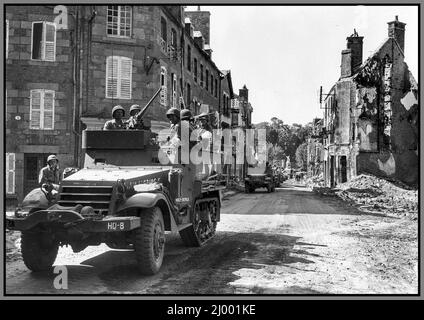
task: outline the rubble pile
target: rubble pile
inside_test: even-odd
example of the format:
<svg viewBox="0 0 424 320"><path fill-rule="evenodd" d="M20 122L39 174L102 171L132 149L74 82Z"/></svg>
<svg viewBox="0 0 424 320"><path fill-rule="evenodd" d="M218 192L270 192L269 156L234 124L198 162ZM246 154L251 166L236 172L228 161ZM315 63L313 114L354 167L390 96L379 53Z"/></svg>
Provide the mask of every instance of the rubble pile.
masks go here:
<svg viewBox="0 0 424 320"><path fill-rule="evenodd" d="M316 188L317 190L317 191L321 189L328 189L326 188L325 187L325 183L324 178L322 174L321 174L317 176L308 177L305 182L306 182L306 187L312 189Z"/></svg>
<svg viewBox="0 0 424 320"><path fill-rule="evenodd" d="M19 251L20 253L20 232L7 230L6 233L6 260L8 261L15 260L20 258Z"/></svg>
<svg viewBox="0 0 424 320"><path fill-rule="evenodd" d="M404 186L374 176L362 174L356 177L350 181L339 185L339 189L334 192L342 199L355 202L356 204L360 205L361 209L376 211L401 217L408 217L412 219L416 219L418 215L418 190L413 190L409 189Z"/></svg>

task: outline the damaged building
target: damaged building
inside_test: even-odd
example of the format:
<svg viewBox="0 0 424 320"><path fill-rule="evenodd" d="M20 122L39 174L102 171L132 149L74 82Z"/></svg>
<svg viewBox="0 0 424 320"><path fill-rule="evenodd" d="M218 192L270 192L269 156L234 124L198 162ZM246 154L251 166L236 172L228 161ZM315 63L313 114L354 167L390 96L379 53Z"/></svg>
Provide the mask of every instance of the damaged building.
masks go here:
<svg viewBox="0 0 424 320"><path fill-rule="evenodd" d="M396 180L415 187L418 183L418 146L419 142L418 131L419 126L418 85L404 60L405 44L405 23L399 22L397 15L395 20L388 23L388 37L377 49L374 53L363 62L363 37L356 32L347 38L347 49L343 50L341 56L341 76L328 93L325 100L323 139L324 145L324 175L326 185L332 187L349 180L354 176L364 173L371 174L391 180Z"/></svg>

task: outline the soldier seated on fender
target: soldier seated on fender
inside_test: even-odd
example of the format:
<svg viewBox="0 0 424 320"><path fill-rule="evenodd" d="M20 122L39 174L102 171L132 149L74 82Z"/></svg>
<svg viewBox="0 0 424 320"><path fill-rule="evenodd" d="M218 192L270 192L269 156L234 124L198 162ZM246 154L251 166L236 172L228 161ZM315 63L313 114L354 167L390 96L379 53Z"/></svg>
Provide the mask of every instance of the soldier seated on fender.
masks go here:
<svg viewBox="0 0 424 320"><path fill-rule="evenodd" d="M53 191L57 191L55 193L59 190L60 178L58 162L59 162L58 158L54 155L50 155L47 159L47 166L41 169L39 175L39 185L49 193L53 193Z"/></svg>

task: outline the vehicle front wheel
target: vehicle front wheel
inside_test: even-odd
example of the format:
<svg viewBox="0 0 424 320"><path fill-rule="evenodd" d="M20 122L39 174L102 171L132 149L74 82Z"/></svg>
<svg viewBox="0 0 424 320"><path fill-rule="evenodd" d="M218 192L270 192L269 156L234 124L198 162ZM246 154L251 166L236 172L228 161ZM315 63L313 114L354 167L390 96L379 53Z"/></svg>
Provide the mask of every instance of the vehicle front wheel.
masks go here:
<svg viewBox="0 0 424 320"><path fill-rule="evenodd" d="M140 217L141 227L134 230L135 237L134 241L134 245L138 268L141 273L147 275L152 275L158 272L162 264L164 255L165 243L165 236L163 216L161 209L157 207L141 210Z"/></svg>
<svg viewBox="0 0 424 320"><path fill-rule="evenodd" d="M49 236L42 233L28 231L22 232L21 243L21 251L23 260L27 268L35 272L49 270L53 265L56 259L59 245Z"/></svg>

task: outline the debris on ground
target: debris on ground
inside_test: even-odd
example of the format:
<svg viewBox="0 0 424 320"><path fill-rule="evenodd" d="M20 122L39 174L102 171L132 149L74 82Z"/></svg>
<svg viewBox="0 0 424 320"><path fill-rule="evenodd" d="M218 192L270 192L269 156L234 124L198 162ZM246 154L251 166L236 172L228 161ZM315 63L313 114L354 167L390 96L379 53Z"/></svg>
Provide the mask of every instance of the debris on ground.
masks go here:
<svg viewBox="0 0 424 320"><path fill-rule="evenodd" d="M399 217L407 217L414 220L418 217L418 190L411 189L403 185L370 175L362 174L345 183L339 184L336 189L327 188L317 184L310 183L309 186L315 193L328 196L330 195L337 196L346 201L358 205L360 210L378 212Z"/></svg>
<svg viewBox="0 0 424 320"><path fill-rule="evenodd" d="M6 233L6 261L14 261L20 259L21 259L20 250L20 237L21 233L17 231L13 231L7 230Z"/></svg>

